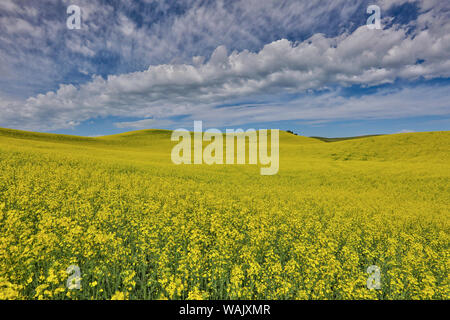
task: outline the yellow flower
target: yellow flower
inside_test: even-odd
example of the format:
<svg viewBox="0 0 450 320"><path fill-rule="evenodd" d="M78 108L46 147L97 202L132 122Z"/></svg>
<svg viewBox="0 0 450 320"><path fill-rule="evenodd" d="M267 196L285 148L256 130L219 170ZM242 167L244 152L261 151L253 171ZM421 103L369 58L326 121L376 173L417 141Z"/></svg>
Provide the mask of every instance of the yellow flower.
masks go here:
<svg viewBox="0 0 450 320"><path fill-rule="evenodd" d="M126 300L126 296L125 293L119 291L115 291L117 292L111 297L111 300Z"/></svg>

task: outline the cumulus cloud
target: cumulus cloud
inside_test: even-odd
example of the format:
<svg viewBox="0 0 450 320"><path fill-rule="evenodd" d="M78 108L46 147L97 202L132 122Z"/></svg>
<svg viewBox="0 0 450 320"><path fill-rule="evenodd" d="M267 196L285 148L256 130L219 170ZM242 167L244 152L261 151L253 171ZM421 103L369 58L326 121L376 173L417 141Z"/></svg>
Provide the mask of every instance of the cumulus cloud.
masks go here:
<svg viewBox="0 0 450 320"><path fill-rule="evenodd" d="M251 0L230 4L218 0L214 5L200 6L194 1L187 4L182 15L142 27L121 12L117 13L108 5L97 11L94 2L83 2L82 8L85 15L83 21L84 31L66 33L55 26L35 30L35 36L25 35L28 25L16 17L13 23L3 28L11 35L16 33L33 42L50 33L57 37L64 32L66 47L74 56L76 61L84 61L75 67L81 75L91 74L97 70L87 59L94 59L105 48L118 54L122 61L164 61L163 57L169 57L170 61L153 64L141 71L110 74L103 77L95 75L87 82L80 84L60 84L58 89L41 94L34 95L24 101L1 101L0 125L49 130L73 127L88 119L111 116L142 118L137 121L115 123L119 128L138 128L155 125L172 125L171 118L181 116L185 119L206 119L217 124L299 119L353 119L445 114L449 111L448 87L423 86L415 89L408 87L401 90L379 90L376 94L354 98L344 98L337 88L354 85L363 86L375 86L400 80L413 81L419 79L450 78L450 19L441 2L435 2L431 8L428 0L418 2L420 13L417 18L406 25L396 24L386 17L384 30L371 30L363 25L352 29L340 28L338 34L315 33L301 41L281 39L264 44L263 38L255 28L266 24L284 30L316 30L318 18L332 14L348 18L363 2L333 1L325 5L314 5L310 2L275 1L259 2ZM52 68L46 54L36 57L35 73L44 65L48 76ZM407 1L385 1L380 4L387 9ZM157 2L157 10L163 12L170 7L166 2ZM0 55L0 61L11 61L13 50L6 55ZM263 19L248 26L245 18L252 17ZM112 22L108 32L100 25L106 21ZM211 54L205 49L214 46ZM270 35L276 38L277 33L271 31ZM201 45L192 41L197 37ZM24 53L20 58L24 60L28 57Z"/></svg>
<svg viewBox="0 0 450 320"><path fill-rule="evenodd" d="M73 4L72 0L54 1L1 0L0 5L0 56L3 64L14 69L8 80L0 78L0 92L11 95L30 95L56 89L59 83L83 82L86 78L78 79L74 73L80 66L91 74L119 74L144 70L150 65L188 62L195 56L209 57L218 46L225 45L230 51L247 49L256 52L266 44L282 38L302 39L319 32L334 37L346 30L352 31L366 19L365 7L370 0L358 0L354 1L338 0L317 3L305 0L239 0L229 1L217 0L201 1L195 0L177 1L167 0L106 2L99 0L79 0L75 3L80 6L82 14L82 29L73 31L66 28L67 6Z"/></svg>

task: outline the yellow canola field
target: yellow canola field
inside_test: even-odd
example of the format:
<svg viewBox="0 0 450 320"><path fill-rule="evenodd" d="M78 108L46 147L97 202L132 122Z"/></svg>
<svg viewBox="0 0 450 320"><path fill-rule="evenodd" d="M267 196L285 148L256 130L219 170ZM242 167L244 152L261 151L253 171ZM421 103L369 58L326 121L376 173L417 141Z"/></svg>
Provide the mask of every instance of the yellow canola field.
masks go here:
<svg viewBox="0 0 450 320"><path fill-rule="evenodd" d="M170 150L176 143L170 141L170 131L147 130L96 138L87 138L0 129L0 299L449 299L450 132L417 133L370 137L334 142L327 142L280 132L280 170L276 176L261 176L256 165L174 165L170 159ZM381 289L367 289L368 269L372 264L380 268ZM67 268L72 265L78 266L81 276L79 289L69 289Z"/></svg>

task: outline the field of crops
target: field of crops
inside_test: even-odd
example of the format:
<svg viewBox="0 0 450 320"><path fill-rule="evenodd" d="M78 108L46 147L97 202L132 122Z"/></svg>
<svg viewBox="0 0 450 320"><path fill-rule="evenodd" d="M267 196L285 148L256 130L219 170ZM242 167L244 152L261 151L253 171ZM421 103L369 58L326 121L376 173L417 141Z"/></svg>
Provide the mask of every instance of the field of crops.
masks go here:
<svg viewBox="0 0 450 320"><path fill-rule="evenodd" d="M176 299L450 299L449 254L450 191L450 132L400 134L330 142L280 132L280 168L278 175L262 176L256 165L173 165L169 152L176 143L170 141L170 131L148 130L107 137L88 138L32 133L0 129L0 299ZM366 288L367 267L377 265L381 271L381 290ZM80 289L67 288L67 267L77 265L81 273Z"/></svg>

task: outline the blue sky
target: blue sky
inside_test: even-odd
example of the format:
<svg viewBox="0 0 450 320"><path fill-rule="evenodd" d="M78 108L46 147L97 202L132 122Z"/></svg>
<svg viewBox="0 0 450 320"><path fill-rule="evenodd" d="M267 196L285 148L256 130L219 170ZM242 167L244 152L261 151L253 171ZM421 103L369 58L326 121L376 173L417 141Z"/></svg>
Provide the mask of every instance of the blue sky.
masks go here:
<svg viewBox="0 0 450 320"><path fill-rule="evenodd" d="M0 127L91 136L103 135L149 128L192 128L194 120L202 120L205 128L279 128L310 136L343 136L420 131L450 130L450 5L447 1L421 0L343 1L260 0L110 1L75 0L59 1L1 0L0 5ZM71 30L66 27L67 7L73 3L81 8L81 30ZM366 25L368 6L373 4L381 8L382 30L369 29Z"/></svg>

